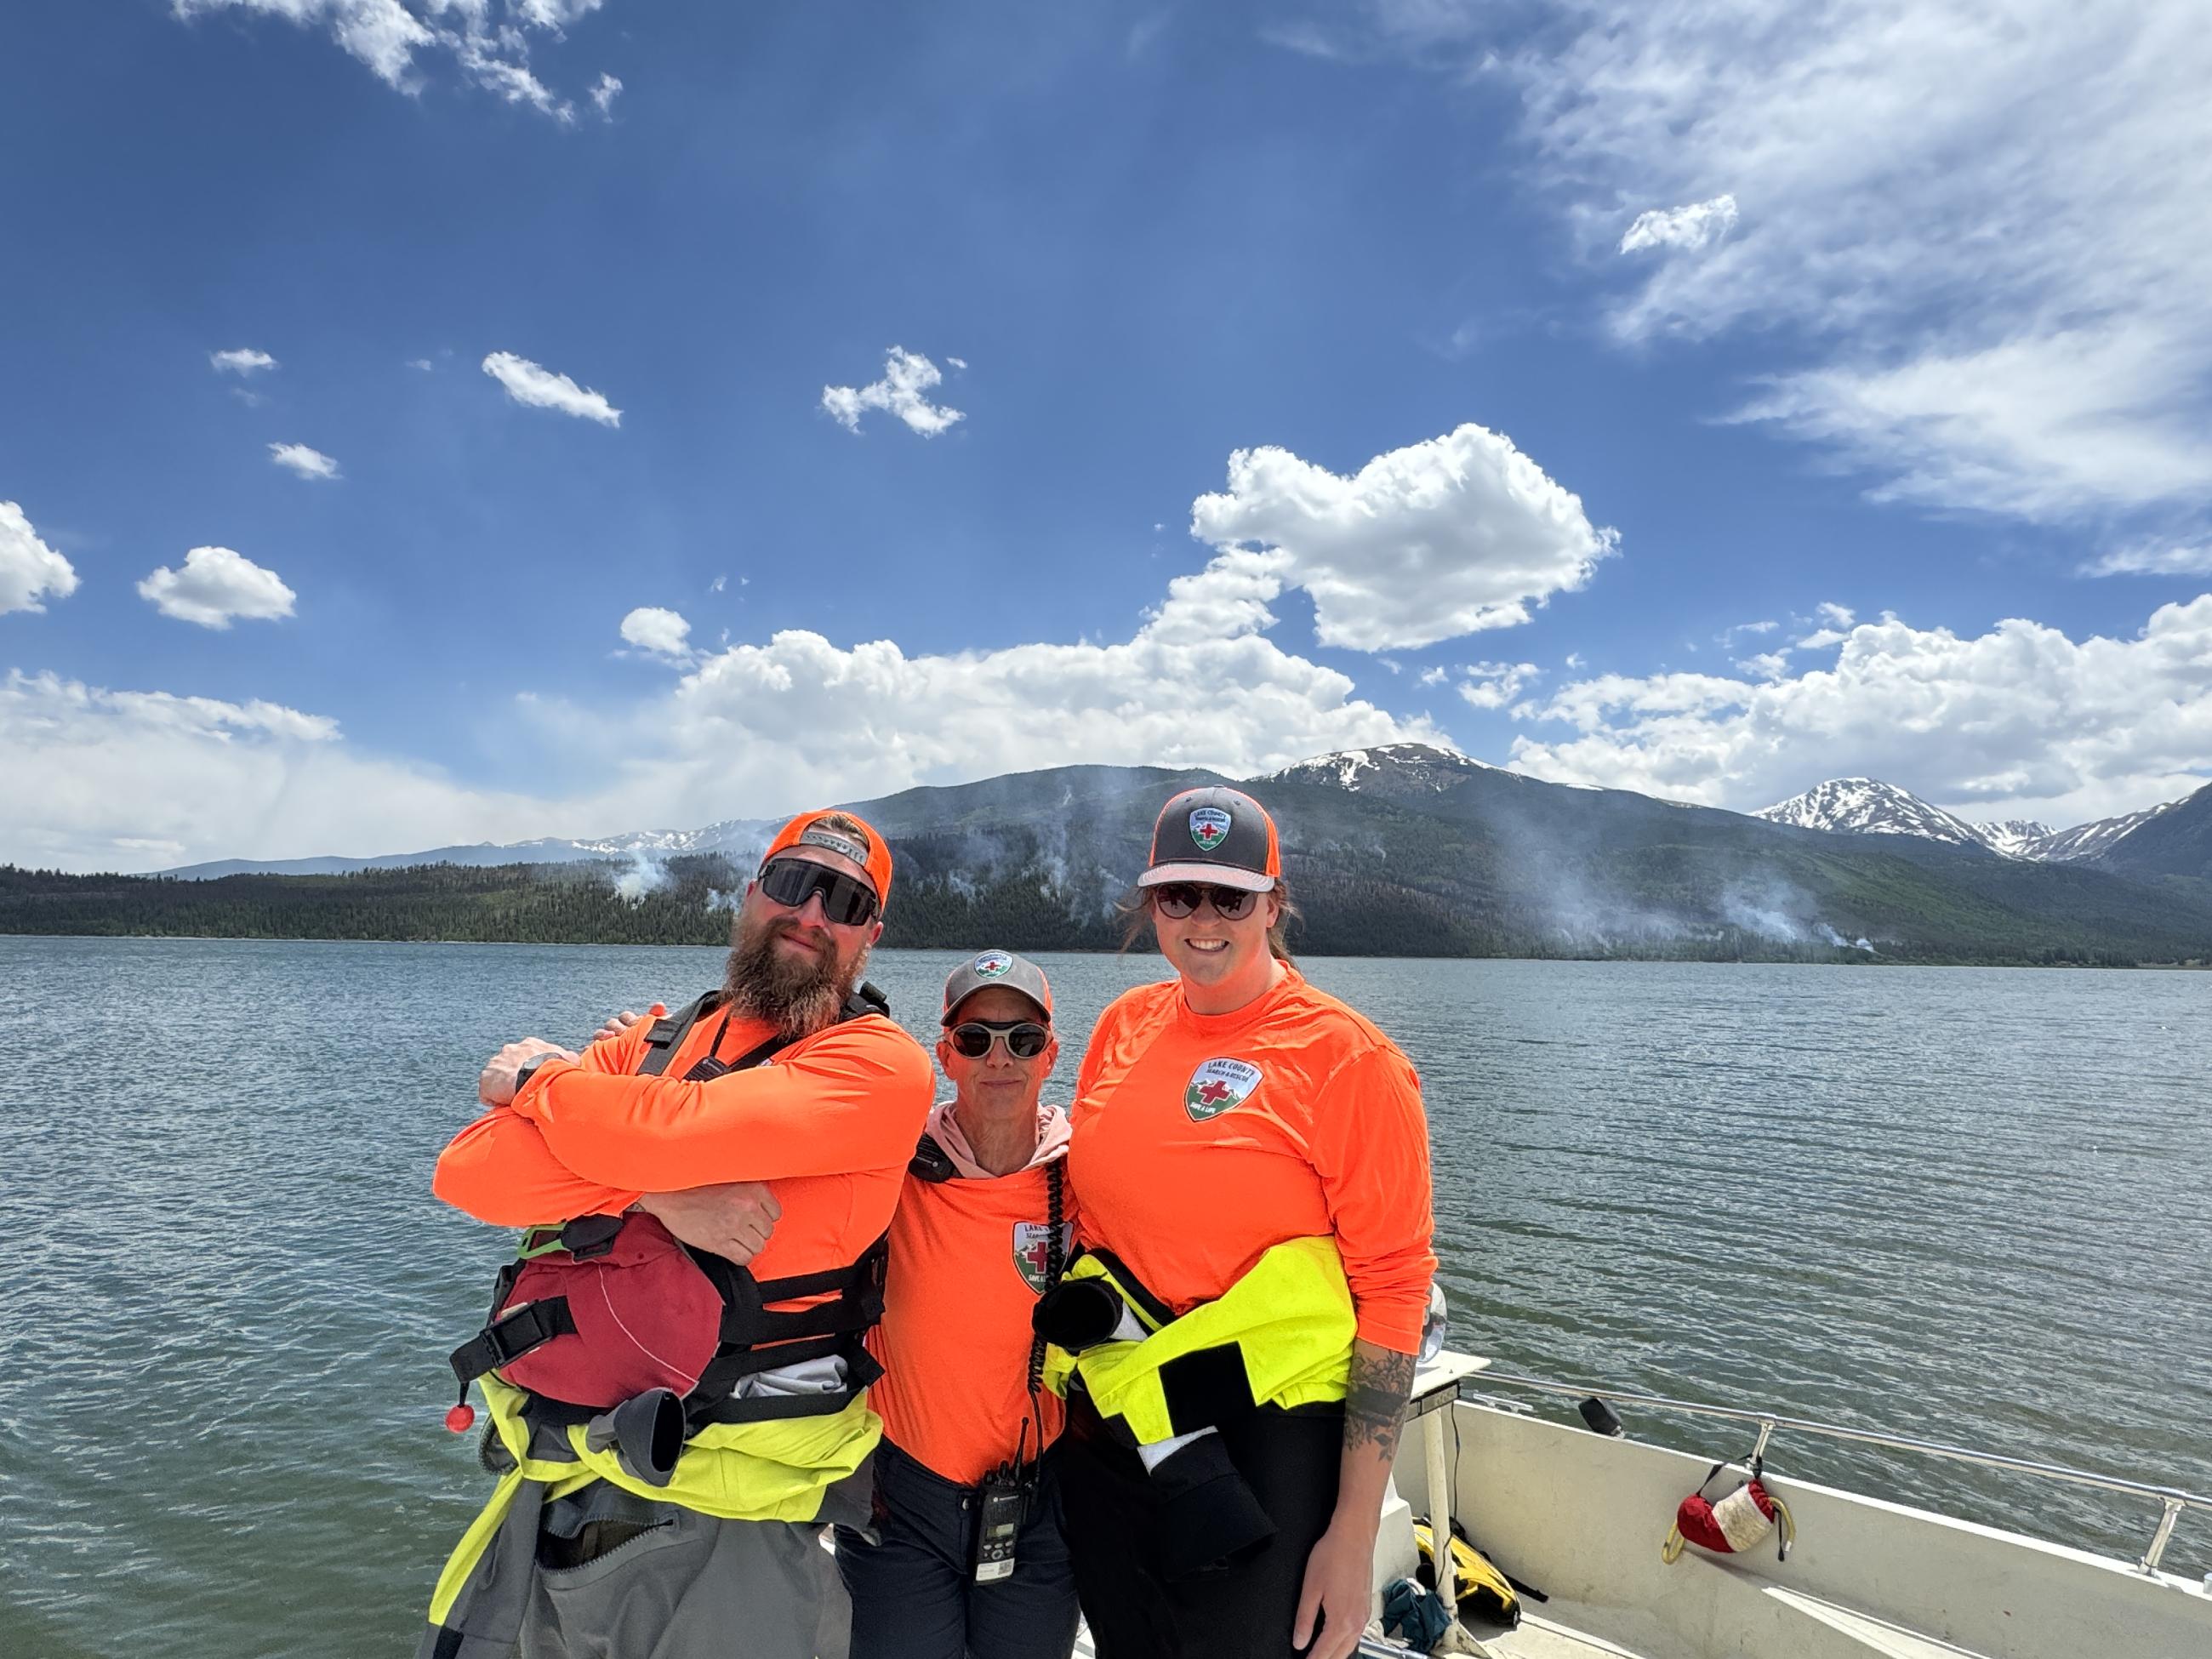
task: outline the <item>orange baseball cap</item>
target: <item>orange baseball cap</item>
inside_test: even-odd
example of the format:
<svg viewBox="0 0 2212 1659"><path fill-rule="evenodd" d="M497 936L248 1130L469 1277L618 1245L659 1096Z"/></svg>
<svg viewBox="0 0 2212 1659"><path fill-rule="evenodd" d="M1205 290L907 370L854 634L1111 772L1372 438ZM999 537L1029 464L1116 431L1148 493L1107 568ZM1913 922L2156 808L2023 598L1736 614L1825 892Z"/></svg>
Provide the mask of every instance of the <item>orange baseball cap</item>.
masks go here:
<svg viewBox="0 0 2212 1659"><path fill-rule="evenodd" d="M879 906L887 906L894 865L887 842L873 828L844 808L823 808L803 812L791 818L776 835L762 859L763 868L780 854L797 847L809 847L837 854L864 868L876 893ZM860 826L861 834L856 835L824 820L840 816Z"/></svg>

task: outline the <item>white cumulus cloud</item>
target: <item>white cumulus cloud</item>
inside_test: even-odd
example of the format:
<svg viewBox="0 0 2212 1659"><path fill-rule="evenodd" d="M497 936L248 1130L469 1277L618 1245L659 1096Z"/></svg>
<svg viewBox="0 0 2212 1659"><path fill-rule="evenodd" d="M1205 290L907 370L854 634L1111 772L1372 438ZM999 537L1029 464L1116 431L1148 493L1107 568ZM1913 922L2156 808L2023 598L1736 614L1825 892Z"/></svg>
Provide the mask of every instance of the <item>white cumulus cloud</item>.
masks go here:
<svg viewBox="0 0 2212 1659"><path fill-rule="evenodd" d="M320 738L239 726L243 716L209 714L185 744L164 734L179 699L125 703L123 694L54 682L20 683L0 705L0 775L27 781L0 809L0 848L72 867L140 868L220 857L403 851L461 842L693 823L1078 762L1203 766L1247 776L1328 751L1408 740L1450 743L1428 718L1400 718L1362 696L1351 678L1272 641L1273 601L1292 581L1318 580L1324 562L1302 520L1299 547L1223 545L1204 568L1171 580L1159 604L1123 640L1028 643L982 651L913 653L890 639L841 642L809 629L702 647L678 612L641 606L623 618L623 641L669 665L665 687L629 705L570 703L552 694L520 697L513 712L540 745L542 799L471 791L419 767L354 750L326 726ZM1521 483L1455 482L1451 443L1413 471L1446 496L1498 495L1509 520L1557 488L1502 461L1492 440L1467 452ZM1333 487L1364 489L1399 529L1457 520L1461 514L1363 475ZM1274 512L1273 495L1251 487L1229 495L1238 514ZM1334 594L1335 615L1365 616L1362 605ZM1443 540L1488 546L1463 528ZM1534 670L1514 663L1503 678L1524 681ZM1467 598L1448 569L1439 591Z"/></svg>
<svg viewBox="0 0 2212 1659"><path fill-rule="evenodd" d="M1658 246L1692 251L1729 233L1738 219L1738 207L1734 195L1723 194L1709 200L1672 209L1647 210L1639 215L1622 237L1619 252L1626 254Z"/></svg>
<svg viewBox="0 0 2212 1659"><path fill-rule="evenodd" d="M181 568L158 568L138 584L138 592L168 617L215 629L227 629L234 618L272 620L293 615L296 594L275 572L258 565L233 550L217 545L190 549Z"/></svg>
<svg viewBox="0 0 2212 1659"><path fill-rule="evenodd" d="M602 393L579 386L572 379L512 353L499 351L487 355L482 364L483 371L500 382L514 401L530 406L548 409L618 428L622 413Z"/></svg>
<svg viewBox="0 0 2212 1659"><path fill-rule="evenodd" d="M1193 506L1192 534L1218 547L1248 551L1247 586L1266 580L1305 589L1315 603L1316 635L1323 643L1367 651L1417 647L1459 635L1523 623L1552 594L1581 588L1614 545L1614 532L1592 527L1578 497L1554 482L1504 435L1470 423L1443 435L1376 457L1348 478L1273 446L1234 453L1226 491L1200 496Z"/></svg>
<svg viewBox="0 0 2212 1659"><path fill-rule="evenodd" d="M338 465L334 459L303 444L273 442L268 446L273 463L287 469L303 479L333 480L341 476Z"/></svg>
<svg viewBox="0 0 2212 1659"><path fill-rule="evenodd" d="M939 435L964 417L963 411L930 403L926 394L942 382L943 374L929 358L895 345L887 353L883 378L865 386L824 386L820 406L849 430L859 433L862 412L872 410L889 412L924 438Z"/></svg>
<svg viewBox="0 0 2212 1659"><path fill-rule="evenodd" d="M46 598L64 599L76 589L79 580L70 561L40 538L19 503L0 499L0 616L12 611L42 612Z"/></svg>
<svg viewBox="0 0 2212 1659"><path fill-rule="evenodd" d="M688 638L690 624L676 611L656 607L639 607L629 611L620 623L620 635L627 643L653 653L673 659L688 659L691 653Z"/></svg>
<svg viewBox="0 0 2212 1659"><path fill-rule="evenodd" d="M1904 780L1939 803L1976 817L2033 817L2062 825L2133 810L2191 792L2212 775L2212 594L2157 609L2134 638L2082 637L2027 619L2005 619L1976 637L1913 626L1894 617L1843 625L1833 666L1744 678L1685 673L1601 677L1566 684L1537 707L1516 709L1538 726L1565 726L1567 734L1516 738L1513 767L1553 781L1601 785L1741 810L1759 808L1832 776L1862 775Z"/></svg>
<svg viewBox="0 0 2212 1659"><path fill-rule="evenodd" d="M246 378L278 367L276 358L267 353L255 349L241 348L216 351L210 354L210 365L219 373L229 373Z"/></svg>
<svg viewBox="0 0 2212 1659"><path fill-rule="evenodd" d="M592 101L603 117L611 117L612 106L623 88L623 82L617 77L610 73L603 73L591 92Z"/></svg>

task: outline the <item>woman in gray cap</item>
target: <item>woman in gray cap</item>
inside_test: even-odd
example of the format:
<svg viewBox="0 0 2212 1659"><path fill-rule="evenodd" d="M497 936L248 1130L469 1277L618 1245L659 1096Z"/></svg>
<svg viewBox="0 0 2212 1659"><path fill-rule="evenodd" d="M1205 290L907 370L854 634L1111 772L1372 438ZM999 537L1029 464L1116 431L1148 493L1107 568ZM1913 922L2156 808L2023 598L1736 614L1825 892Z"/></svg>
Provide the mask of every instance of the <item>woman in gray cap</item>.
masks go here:
<svg viewBox="0 0 2212 1659"><path fill-rule="evenodd" d="M1178 793L1158 817L1134 919L1150 925L1176 976L1123 994L1095 1027L1078 1079L1069 1166L1080 1198L1079 1255L1037 1311L1053 1378L1067 1390L1068 1430L1054 1450L1081 1601L1101 1659L1352 1654L1370 1613L1373 1544L1434 1273L1426 1130L1417 1079L1404 1054L1370 1021L1307 983L1288 957L1279 837L1269 815L1247 794L1218 787Z"/></svg>
<svg viewBox="0 0 2212 1659"><path fill-rule="evenodd" d="M934 1108L890 1228L885 1314L870 1342L885 1371L869 1395L885 1427L875 1459L875 1516L868 1533L840 1528L837 1558L853 1601L851 1659L1065 1659L1072 1650L1079 1616L1055 1484L1039 1459L1062 1425L1060 1401L1040 1386L1042 1345L1030 1329L1035 1302L1066 1260L1072 1235L1072 1200L1062 1178L1068 1119L1039 1096L1057 1057L1049 983L1036 965L1005 951L987 951L957 966L945 981L938 1057L955 1096Z"/></svg>

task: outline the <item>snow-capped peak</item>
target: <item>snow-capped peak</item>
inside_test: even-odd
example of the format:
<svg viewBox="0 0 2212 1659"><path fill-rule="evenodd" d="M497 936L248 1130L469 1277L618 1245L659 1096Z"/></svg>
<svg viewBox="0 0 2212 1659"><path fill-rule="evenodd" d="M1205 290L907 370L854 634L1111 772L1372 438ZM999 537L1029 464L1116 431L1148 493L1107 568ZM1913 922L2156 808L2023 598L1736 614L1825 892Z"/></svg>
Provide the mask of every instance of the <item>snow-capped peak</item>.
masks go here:
<svg viewBox="0 0 2212 1659"><path fill-rule="evenodd" d="M1439 793L1472 773L1498 769L1451 750L1416 741L1339 751L1315 757L1248 781L1253 782L1293 781L1330 784L1348 791L1400 794Z"/></svg>
<svg viewBox="0 0 2212 1659"><path fill-rule="evenodd" d="M1778 823L1807 829L1870 834L1908 835L1965 847L1999 851L1981 826L1968 822L1897 787L1878 780L1859 777L1826 781L1802 794L1759 811L1754 816Z"/></svg>
<svg viewBox="0 0 2212 1659"><path fill-rule="evenodd" d="M2137 829L2182 803L2171 801L2132 813L2094 821L2060 831L2033 819L1971 823L1884 781L1864 778L1835 779L1753 815L1762 818L1803 828L1862 833L1913 835L1954 844L1980 847L2005 857L2047 862L2076 862L2098 858Z"/></svg>

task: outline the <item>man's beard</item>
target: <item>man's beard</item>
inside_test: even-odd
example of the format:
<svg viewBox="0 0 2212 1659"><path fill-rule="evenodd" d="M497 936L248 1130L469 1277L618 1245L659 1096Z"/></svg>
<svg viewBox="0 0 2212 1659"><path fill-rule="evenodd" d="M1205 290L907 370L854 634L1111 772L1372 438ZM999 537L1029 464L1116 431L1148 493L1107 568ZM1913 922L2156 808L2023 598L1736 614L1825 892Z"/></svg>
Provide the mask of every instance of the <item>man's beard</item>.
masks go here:
<svg viewBox="0 0 2212 1659"><path fill-rule="evenodd" d="M750 930L740 917L726 970L725 993L733 1012L768 1021L780 1036L797 1039L836 1023L859 979L867 955L864 947L848 962L840 963L833 940L829 949L807 957L782 951L780 941L799 932L789 924L770 918Z"/></svg>

